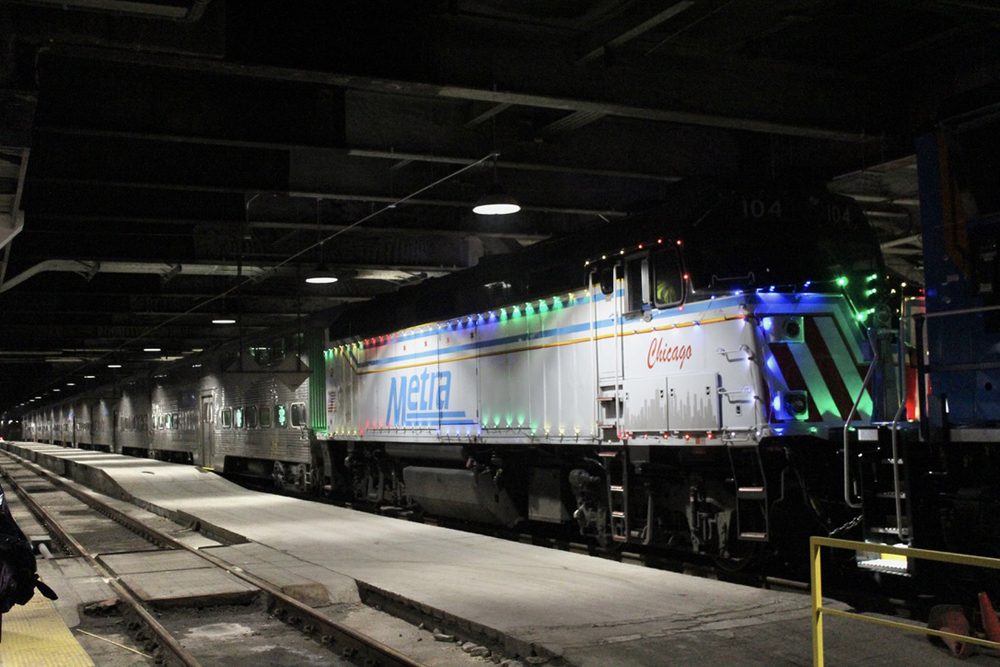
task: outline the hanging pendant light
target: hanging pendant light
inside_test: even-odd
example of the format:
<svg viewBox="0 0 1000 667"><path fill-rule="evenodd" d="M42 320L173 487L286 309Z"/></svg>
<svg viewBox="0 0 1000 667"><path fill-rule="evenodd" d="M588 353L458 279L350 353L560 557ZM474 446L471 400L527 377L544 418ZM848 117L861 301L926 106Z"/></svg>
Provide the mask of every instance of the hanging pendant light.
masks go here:
<svg viewBox="0 0 1000 667"><path fill-rule="evenodd" d="M338 281L338 277L326 265L324 259L324 250L325 240L322 238L320 220L320 204L321 200L316 198L316 221L317 241L319 257L319 264L312 270L307 273L305 278L305 282L311 284L330 284Z"/></svg>
<svg viewBox="0 0 1000 667"><path fill-rule="evenodd" d="M221 301L222 306L221 313L215 315L211 321L212 324L221 325L226 325L235 324L237 320L227 307L225 294L223 294Z"/></svg>
<svg viewBox="0 0 1000 667"><path fill-rule="evenodd" d="M308 273L305 279L305 282L311 284L330 284L338 281L338 277L328 268L326 266L322 261L317 267Z"/></svg>
<svg viewBox="0 0 1000 667"><path fill-rule="evenodd" d="M489 191L476 202L472 212L483 215L506 215L518 212L520 207L515 198L507 193L500 187L497 177L497 161L498 153L493 154L493 183Z"/></svg>

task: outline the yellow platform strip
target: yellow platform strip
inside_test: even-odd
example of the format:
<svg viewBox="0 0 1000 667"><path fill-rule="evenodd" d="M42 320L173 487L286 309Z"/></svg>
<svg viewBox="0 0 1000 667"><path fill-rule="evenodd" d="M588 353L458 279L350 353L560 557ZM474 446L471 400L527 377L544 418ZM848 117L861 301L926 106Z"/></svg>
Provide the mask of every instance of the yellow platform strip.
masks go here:
<svg viewBox="0 0 1000 667"><path fill-rule="evenodd" d="M73 635L57 612L52 602L36 593L26 606L16 605L2 617L2 634L0 638L0 664L4 667L59 667L94 666L93 662Z"/></svg>

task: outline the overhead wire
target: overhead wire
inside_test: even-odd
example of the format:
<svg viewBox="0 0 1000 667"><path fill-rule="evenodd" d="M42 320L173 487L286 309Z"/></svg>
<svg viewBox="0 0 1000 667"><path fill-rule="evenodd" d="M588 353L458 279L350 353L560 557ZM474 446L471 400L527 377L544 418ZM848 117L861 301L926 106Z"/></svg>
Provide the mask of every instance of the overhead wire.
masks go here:
<svg viewBox="0 0 1000 667"><path fill-rule="evenodd" d="M472 169L489 160L496 160L500 154L494 151L485 156L448 174L443 177L377 209L350 224L339 229L290 255L262 272L246 277L238 276L236 284L216 295L206 298L187 310L172 316L122 343L110 351L95 359L88 361L71 371L56 378L53 385L112 358L124 349L166 326L201 309L206 306L230 295L249 283L262 281L276 274L279 269L305 254L376 217ZM248 217L250 203L260 196L267 194L283 194L294 197L295 193L286 193L261 191L248 198L245 204L245 210ZM316 194L312 192L308 197L317 198Z"/></svg>

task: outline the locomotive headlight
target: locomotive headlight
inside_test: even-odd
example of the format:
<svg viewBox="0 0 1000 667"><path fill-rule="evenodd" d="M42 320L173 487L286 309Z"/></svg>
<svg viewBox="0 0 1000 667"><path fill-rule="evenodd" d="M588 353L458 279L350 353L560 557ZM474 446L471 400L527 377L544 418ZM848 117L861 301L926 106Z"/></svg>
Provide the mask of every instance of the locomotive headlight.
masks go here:
<svg viewBox="0 0 1000 667"><path fill-rule="evenodd" d="M765 332L770 342L800 343L804 342L804 325L802 316L776 316L772 318L765 318L763 323Z"/></svg>
<svg viewBox="0 0 1000 667"><path fill-rule="evenodd" d="M800 420L805 419L808 415L808 397L806 391L789 391L783 395L783 404L785 412L792 417Z"/></svg>

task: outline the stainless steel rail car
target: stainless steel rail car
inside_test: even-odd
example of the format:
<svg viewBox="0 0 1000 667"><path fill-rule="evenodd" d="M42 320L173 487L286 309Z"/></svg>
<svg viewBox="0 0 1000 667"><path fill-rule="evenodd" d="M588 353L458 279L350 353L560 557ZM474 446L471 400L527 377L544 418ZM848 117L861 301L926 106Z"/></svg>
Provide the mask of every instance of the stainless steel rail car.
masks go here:
<svg viewBox="0 0 1000 667"><path fill-rule="evenodd" d="M310 376L319 377L311 383L321 389L323 373L321 336L282 332L270 334L264 341L254 341L242 354L229 345L188 360L163 365L151 374L128 378L31 411L25 417L26 439L199 465L212 469L273 479L275 483L308 491L322 484L315 437L309 421L310 402L322 404L322 399L310 395ZM308 339L320 364L310 371L308 349L302 346Z"/></svg>

